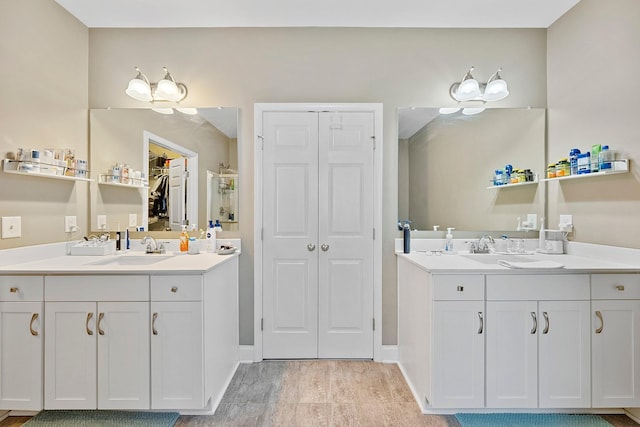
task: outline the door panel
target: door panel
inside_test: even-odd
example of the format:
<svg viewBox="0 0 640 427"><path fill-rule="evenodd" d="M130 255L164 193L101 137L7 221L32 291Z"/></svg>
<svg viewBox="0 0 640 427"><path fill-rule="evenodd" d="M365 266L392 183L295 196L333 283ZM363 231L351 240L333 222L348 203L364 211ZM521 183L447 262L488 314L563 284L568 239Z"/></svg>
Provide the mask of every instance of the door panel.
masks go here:
<svg viewBox="0 0 640 427"><path fill-rule="evenodd" d="M317 358L317 272L318 171L317 150L318 132L317 113L266 112L263 117L263 196L264 200L263 249L263 358Z"/></svg>
<svg viewBox="0 0 640 427"><path fill-rule="evenodd" d="M186 164L187 158L179 158L170 160L169 169L169 195L168 206L170 225L172 230L177 231L181 230L181 226L185 218L186 204Z"/></svg>
<svg viewBox="0 0 640 427"><path fill-rule="evenodd" d="M319 243L319 358L373 358L373 190L374 128L373 113L347 112L343 113L319 113L319 219L318 223Z"/></svg>

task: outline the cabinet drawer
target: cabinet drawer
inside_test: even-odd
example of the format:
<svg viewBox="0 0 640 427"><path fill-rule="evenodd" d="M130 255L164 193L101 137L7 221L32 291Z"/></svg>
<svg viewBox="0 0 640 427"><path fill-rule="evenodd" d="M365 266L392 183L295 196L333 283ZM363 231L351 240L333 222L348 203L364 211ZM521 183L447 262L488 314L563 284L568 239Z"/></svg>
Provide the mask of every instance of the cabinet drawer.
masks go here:
<svg viewBox="0 0 640 427"><path fill-rule="evenodd" d="M121 275L96 275L92 276L45 276L45 301L149 301L149 276Z"/></svg>
<svg viewBox="0 0 640 427"><path fill-rule="evenodd" d="M165 276L151 276L151 297L152 301L200 301L203 297L202 276L198 275L187 276L183 275L169 275Z"/></svg>
<svg viewBox="0 0 640 427"><path fill-rule="evenodd" d="M592 299L640 299L640 274L595 274L591 276L592 291Z"/></svg>
<svg viewBox="0 0 640 427"><path fill-rule="evenodd" d="M43 301L43 276L0 276L0 301L14 302L15 301Z"/></svg>
<svg viewBox="0 0 640 427"><path fill-rule="evenodd" d="M589 275L585 274L506 274L504 275L487 275L487 300L499 301L504 300L590 300Z"/></svg>
<svg viewBox="0 0 640 427"><path fill-rule="evenodd" d="M484 300L484 276L480 275L461 275L456 274L452 275L433 275L434 300Z"/></svg>

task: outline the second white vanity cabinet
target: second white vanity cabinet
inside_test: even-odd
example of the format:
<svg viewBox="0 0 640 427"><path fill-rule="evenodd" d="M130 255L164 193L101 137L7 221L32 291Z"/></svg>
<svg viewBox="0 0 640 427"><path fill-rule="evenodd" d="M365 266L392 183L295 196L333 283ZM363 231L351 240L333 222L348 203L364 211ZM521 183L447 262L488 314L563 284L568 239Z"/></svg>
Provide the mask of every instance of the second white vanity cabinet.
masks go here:
<svg viewBox="0 0 640 427"><path fill-rule="evenodd" d="M45 322L48 335L45 345L44 409L149 409L149 276L126 275L122 276L46 276L45 281Z"/></svg>
<svg viewBox="0 0 640 427"><path fill-rule="evenodd" d="M592 279L592 303L591 326L592 358L593 406L601 408L620 407L640 407L640 274L593 274Z"/></svg>
<svg viewBox="0 0 640 427"><path fill-rule="evenodd" d="M38 411L42 409L42 374L43 346L42 311L43 301L43 276L0 276L0 410L21 410Z"/></svg>
<svg viewBox="0 0 640 427"><path fill-rule="evenodd" d="M487 313L486 336L487 356L486 373L487 390L486 402L488 408L587 408L591 406L589 329L590 325L590 305L589 276L584 274L512 275L487 275Z"/></svg>

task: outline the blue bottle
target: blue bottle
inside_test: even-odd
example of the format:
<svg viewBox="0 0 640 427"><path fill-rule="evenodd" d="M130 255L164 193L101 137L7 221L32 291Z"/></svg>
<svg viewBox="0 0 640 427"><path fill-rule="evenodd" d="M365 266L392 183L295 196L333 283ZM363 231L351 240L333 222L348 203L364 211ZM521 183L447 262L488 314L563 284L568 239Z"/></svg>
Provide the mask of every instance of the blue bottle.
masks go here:
<svg viewBox="0 0 640 427"><path fill-rule="evenodd" d="M575 148L570 150L569 154L570 164L570 171L571 175L575 175L578 174L578 155L582 153L579 149Z"/></svg>
<svg viewBox="0 0 640 427"><path fill-rule="evenodd" d="M404 222L403 229L403 237L404 251L402 251L406 254L410 253L410 220L409 222L408 220Z"/></svg>

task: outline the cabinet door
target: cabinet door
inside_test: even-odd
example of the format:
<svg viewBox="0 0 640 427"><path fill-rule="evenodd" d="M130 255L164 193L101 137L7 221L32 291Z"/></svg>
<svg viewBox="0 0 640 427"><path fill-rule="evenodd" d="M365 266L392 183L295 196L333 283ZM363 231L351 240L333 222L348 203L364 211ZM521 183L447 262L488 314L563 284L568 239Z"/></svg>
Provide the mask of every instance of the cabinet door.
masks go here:
<svg viewBox="0 0 640 427"><path fill-rule="evenodd" d="M640 300L593 300L592 305L591 323L592 355L592 379L593 385L592 406L597 408L618 407L640 407Z"/></svg>
<svg viewBox="0 0 640 427"><path fill-rule="evenodd" d="M96 328L98 335L98 409L149 409L150 402L149 377L150 373L149 326L149 302L99 302L98 307L98 319Z"/></svg>
<svg viewBox="0 0 640 427"><path fill-rule="evenodd" d="M96 302L46 302L45 307L45 321L47 336L45 345L45 409L93 409L97 408L96 391L97 374L96 369Z"/></svg>
<svg viewBox="0 0 640 427"><path fill-rule="evenodd" d="M498 408L537 408L537 331L540 323L537 314L537 301L512 301L506 302L488 301L487 306L486 326L487 366L486 374L487 390L486 402L487 407Z"/></svg>
<svg viewBox="0 0 640 427"><path fill-rule="evenodd" d="M203 338L202 315L202 307L201 302L151 302L152 319L151 350L151 387L152 409L198 409L204 407Z"/></svg>
<svg viewBox="0 0 640 427"><path fill-rule="evenodd" d="M484 406L484 301L439 301L434 304L434 359L433 363L434 383L432 406L438 408L480 408Z"/></svg>
<svg viewBox="0 0 640 427"><path fill-rule="evenodd" d="M589 331L590 323L590 301L540 301L538 314L539 322L538 335L539 353L539 372L538 377L539 399L539 408L587 408L591 406L591 356Z"/></svg>
<svg viewBox="0 0 640 427"><path fill-rule="evenodd" d="M42 409L42 366L43 350L42 321L41 317L42 309L42 302L6 302L0 304L0 410L25 410L38 411Z"/></svg>

